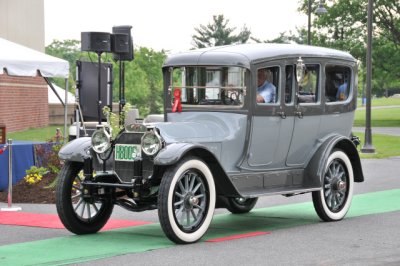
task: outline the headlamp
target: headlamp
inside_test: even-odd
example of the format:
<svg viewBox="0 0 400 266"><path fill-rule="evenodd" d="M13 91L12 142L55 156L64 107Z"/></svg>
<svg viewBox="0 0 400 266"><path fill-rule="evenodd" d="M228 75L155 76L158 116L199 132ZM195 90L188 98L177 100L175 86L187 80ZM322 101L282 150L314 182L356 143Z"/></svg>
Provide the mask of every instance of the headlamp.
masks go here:
<svg viewBox="0 0 400 266"><path fill-rule="evenodd" d="M105 128L106 127L101 127L103 128L98 129L93 133L91 141L92 143L93 150L97 153L103 153L109 149L111 145L111 137L110 135Z"/></svg>
<svg viewBox="0 0 400 266"><path fill-rule="evenodd" d="M161 138L158 133L154 130L150 131L149 131L144 134L141 140L141 144L142 150L146 155L150 156L154 156L162 147L162 142Z"/></svg>

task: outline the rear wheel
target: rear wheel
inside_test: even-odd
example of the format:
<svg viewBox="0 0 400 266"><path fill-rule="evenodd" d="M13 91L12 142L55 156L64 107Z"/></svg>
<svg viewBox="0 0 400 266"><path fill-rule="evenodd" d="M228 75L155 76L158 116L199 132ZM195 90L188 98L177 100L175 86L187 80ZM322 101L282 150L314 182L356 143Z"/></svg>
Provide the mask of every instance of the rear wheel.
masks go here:
<svg viewBox="0 0 400 266"><path fill-rule="evenodd" d="M322 190L318 191L312 192L312 197L315 210L320 218L325 221L337 221L343 219L348 211L349 210L353 194L354 177L351 163L347 155L342 150L334 150L328 159L322 184Z"/></svg>
<svg viewBox="0 0 400 266"><path fill-rule="evenodd" d="M113 205L111 201L107 200L102 200L96 199L83 187L82 182L84 178L82 169L84 164L77 162L71 162L67 161L64 166L59 175L56 193L56 203L57 211L61 221L68 230L76 234L88 234L97 232L106 224L113 210Z"/></svg>
<svg viewBox="0 0 400 266"><path fill-rule="evenodd" d="M240 198L228 198L228 204L227 209L232 213L237 214L246 213L252 210L257 202L258 198L242 198L238 197Z"/></svg>
<svg viewBox="0 0 400 266"><path fill-rule="evenodd" d="M196 157L189 157L182 160L177 164L169 168L163 175L159 190L158 211L159 218L162 229L169 239L178 244L184 244L196 242L204 235L210 225L215 207L216 195L214 182L212 174L207 165L201 160Z"/></svg>

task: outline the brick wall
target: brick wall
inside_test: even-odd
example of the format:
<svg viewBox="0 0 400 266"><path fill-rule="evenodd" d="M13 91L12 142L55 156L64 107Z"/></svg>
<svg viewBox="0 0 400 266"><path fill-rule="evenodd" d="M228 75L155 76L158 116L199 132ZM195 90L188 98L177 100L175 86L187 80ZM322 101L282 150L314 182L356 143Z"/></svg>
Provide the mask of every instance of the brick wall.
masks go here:
<svg viewBox="0 0 400 266"><path fill-rule="evenodd" d="M0 77L0 124L5 124L8 132L12 132L24 130L30 128L36 128L48 126L49 122L48 95L48 91L47 84L43 78L39 76L35 77L19 77L2 74Z"/></svg>

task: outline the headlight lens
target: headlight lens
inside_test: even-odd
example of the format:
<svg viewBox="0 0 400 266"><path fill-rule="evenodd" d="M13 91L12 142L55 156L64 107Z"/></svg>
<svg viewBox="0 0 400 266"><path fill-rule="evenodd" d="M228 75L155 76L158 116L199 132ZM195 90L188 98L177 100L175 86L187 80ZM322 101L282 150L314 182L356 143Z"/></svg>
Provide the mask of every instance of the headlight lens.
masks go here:
<svg viewBox="0 0 400 266"><path fill-rule="evenodd" d="M92 145L93 149L96 153L103 153L109 149L111 145L110 136L110 135L104 128L96 130L94 133L93 133L91 141L92 141Z"/></svg>
<svg viewBox="0 0 400 266"><path fill-rule="evenodd" d="M141 142L142 150L146 155L151 156L155 155L162 147L162 143L161 138L157 133L156 131L149 131L143 135Z"/></svg>

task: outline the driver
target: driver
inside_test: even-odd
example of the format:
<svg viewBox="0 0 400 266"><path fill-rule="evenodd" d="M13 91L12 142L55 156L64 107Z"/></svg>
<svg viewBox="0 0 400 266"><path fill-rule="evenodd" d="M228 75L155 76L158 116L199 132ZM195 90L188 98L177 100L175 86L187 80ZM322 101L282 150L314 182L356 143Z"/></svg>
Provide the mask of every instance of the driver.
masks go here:
<svg viewBox="0 0 400 266"><path fill-rule="evenodd" d="M259 69L258 72L258 80L257 97L256 99L257 103L271 103L275 102L276 91L276 87L270 82L272 74L270 70L264 69Z"/></svg>

